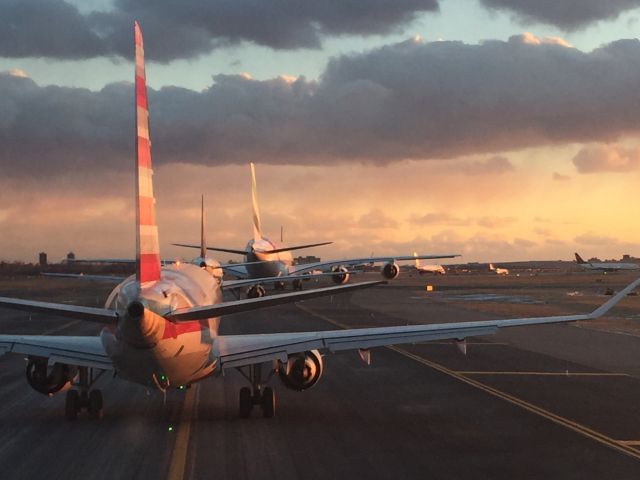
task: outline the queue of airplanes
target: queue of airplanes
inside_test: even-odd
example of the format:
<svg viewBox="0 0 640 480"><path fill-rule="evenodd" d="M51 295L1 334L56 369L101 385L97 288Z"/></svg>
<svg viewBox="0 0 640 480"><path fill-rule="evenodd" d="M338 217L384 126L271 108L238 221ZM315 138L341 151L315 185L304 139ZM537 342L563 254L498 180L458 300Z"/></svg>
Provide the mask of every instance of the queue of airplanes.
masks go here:
<svg viewBox="0 0 640 480"><path fill-rule="evenodd" d="M366 288L382 288L383 280L340 285L231 301L223 300L221 264L208 258L201 238L201 264L185 263L161 264L153 185L143 41L138 22L134 24L136 133L135 188L136 272L115 287L101 308L0 297L0 306L29 312L44 313L103 325L99 336L0 335L0 354L12 353L27 356L26 375L29 386L48 397L66 391L65 416L73 421L83 409L94 419L103 415L103 401L101 391L92 387L103 372L111 372L115 377L164 392L208 379L215 380L225 371L236 368L249 383L239 390L239 415L247 418L257 405L265 418L275 414L275 390L269 385L272 378L279 379L286 388L303 391L315 386L324 374L323 355L349 350L357 352L363 361L369 362L374 347L449 339L461 345L467 337L495 334L500 328L591 320L603 315L640 284L639 277L591 313L543 317L307 332L237 335L221 335L218 330L221 316ZM248 267L257 262L281 260L279 254L290 250L280 248L261 236L259 218L254 214L254 236L243 253ZM371 258L329 262L329 266L366 264ZM395 265L396 257L379 257L388 265ZM264 277L245 280L258 284L264 282ZM301 270L286 270L290 275Z"/></svg>

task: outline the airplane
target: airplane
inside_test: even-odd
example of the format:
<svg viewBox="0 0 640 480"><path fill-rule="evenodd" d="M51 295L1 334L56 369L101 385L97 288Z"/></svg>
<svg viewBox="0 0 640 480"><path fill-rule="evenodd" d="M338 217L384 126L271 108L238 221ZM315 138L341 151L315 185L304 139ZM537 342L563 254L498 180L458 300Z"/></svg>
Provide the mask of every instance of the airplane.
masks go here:
<svg viewBox="0 0 640 480"><path fill-rule="evenodd" d="M505 268L495 267L491 262L489 265L489 270L493 272L498 275L509 275L509 270Z"/></svg>
<svg viewBox="0 0 640 480"><path fill-rule="evenodd" d="M398 255L343 259L294 265L290 251L294 250L331 244L333 242L325 242L289 247L278 245L262 235L257 195L257 186L254 163L250 163L252 194L253 239L248 241L245 250L216 247L206 247L207 250L244 255L244 264L228 264L221 266L224 270L240 278L254 278L281 277L280 281L275 283L276 289L284 289L283 277L293 277L293 283L294 289L298 290L302 288L301 279L295 277L302 274L308 274L314 271L329 271L332 279L336 284L343 284L347 283L352 273L348 268L366 265L372 265L376 263L386 263L381 269L382 276L388 280L394 279L400 274L400 268L396 262L417 259L429 259L452 258L460 256L459 254L448 254L409 256ZM252 298L264 296L266 292L259 284L247 291L247 297ZM201 245L178 243L172 245L190 248L201 249Z"/></svg>
<svg viewBox="0 0 640 480"><path fill-rule="evenodd" d="M417 272L421 275L429 273L436 275L442 275L446 274L446 271L442 265L437 264L421 265L416 252L414 252L414 257L416 257L415 262L415 268Z"/></svg>
<svg viewBox="0 0 640 480"><path fill-rule="evenodd" d="M582 259L578 252L574 253L576 260L577 264L584 269L589 270L595 270L607 272L611 272L623 270L636 270L640 269L640 265L633 263L604 262L587 262Z"/></svg>
<svg viewBox="0 0 640 480"><path fill-rule="evenodd" d="M86 409L91 418L102 418L103 400L100 390L90 388L104 371L112 371L115 378L131 381L160 392L183 387L208 379L214 380L230 368L240 371L251 386L239 390L239 415L244 418L250 416L254 406L259 405L265 418L273 417L275 412L275 392L268 384L271 378L278 378L286 388L303 392L317 384L324 372L323 354L349 350L357 351L363 361L370 363L370 349L387 345L451 339L462 345L466 337L495 334L500 328L588 320L600 317L640 284L639 277L591 313L561 316L468 322L289 333L234 335L219 335L220 316L301 300L377 286L384 281L367 282L275 295L269 297L223 302L219 286L213 276L198 266L188 263L161 267L152 178L143 42L139 24L134 22L135 55L136 147L136 273L118 285L108 297L104 308L100 308L0 297L0 307L71 318L104 325L99 336L0 335L0 354L13 353L27 357L26 375L29 386L48 397L66 390L65 415L69 420L76 420L80 410Z"/></svg>

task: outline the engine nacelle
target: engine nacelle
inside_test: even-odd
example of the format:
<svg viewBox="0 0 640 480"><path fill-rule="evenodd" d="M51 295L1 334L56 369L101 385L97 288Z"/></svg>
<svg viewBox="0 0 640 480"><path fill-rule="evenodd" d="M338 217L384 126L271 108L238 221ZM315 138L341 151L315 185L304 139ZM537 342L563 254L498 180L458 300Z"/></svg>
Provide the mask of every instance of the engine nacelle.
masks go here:
<svg viewBox="0 0 640 480"><path fill-rule="evenodd" d="M393 279L397 278L400 272L400 269L398 265L394 262L390 262L386 264L385 264L381 271L382 276L387 279Z"/></svg>
<svg viewBox="0 0 640 480"><path fill-rule="evenodd" d="M278 370L279 376L282 381L287 388L298 391L304 391L314 386L323 374L323 362L322 357L317 350L312 350L290 356L287 362L280 365Z"/></svg>
<svg viewBox="0 0 640 480"><path fill-rule="evenodd" d="M77 373L77 368L64 364L56 363L49 367L46 359L38 358L29 358L26 369L26 375L29 385L36 391L49 396L69 388L73 379Z"/></svg>
<svg viewBox="0 0 640 480"><path fill-rule="evenodd" d="M350 277L347 267L343 266L335 266L330 270L333 272L343 272L339 274L332 275L332 280L337 284L343 284L347 283Z"/></svg>

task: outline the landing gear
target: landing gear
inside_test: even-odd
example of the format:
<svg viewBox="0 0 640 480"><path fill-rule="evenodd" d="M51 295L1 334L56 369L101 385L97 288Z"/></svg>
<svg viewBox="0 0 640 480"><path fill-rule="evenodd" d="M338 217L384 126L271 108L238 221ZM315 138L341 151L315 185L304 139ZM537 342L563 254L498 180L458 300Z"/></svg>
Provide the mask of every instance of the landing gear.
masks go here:
<svg viewBox="0 0 640 480"><path fill-rule="evenodd" d="M247 298L258 298L262 297L266 295L266 292L263 286L259 285L253 285L247 292Z"/></svg>
<svg viewBox="0 0 640 480"><path fill-rule="evenodd" d="M241 367L237 370L252 384L252 388L246 387L241 388L239 394L239 414L241 418L248 418L251 414L254 405L260 405L262 409L264 418L271 418L275 415L276 397L274 390L269 387L263 388L264 383L268 382L273 374L273 370L263 383L262 376L262 364L247 366L248 371Z"/></svg>
<svg viewBox="0 0 640 480"><path fill-rule="evenodd" d="M103 415L103 399L101 391L97 389L89 390L90 386L96 381L103 372L102 371L95 377L93 370L87 367L80 367L79 372L79 381L76 385L79 387L79 391L75 389L67 391L65 403L65 417L69 420L76 420L79 412L86 407L90 418L95 419L101 419Z"/></svg>
<svg viewBox="0 0 640 480"><path fill-rule="evenodd" d="M303 287L302 280L300 279L296 279L292 281L293 290L298 291L302 291Z"/></svg>
<svg viewBox="0 0 640 480"><path fill-rule="evenodd" d="M285 283L282 281L276 281L278 282L274 282L274 289L277 291L281 291L285 290Z"/></svg>

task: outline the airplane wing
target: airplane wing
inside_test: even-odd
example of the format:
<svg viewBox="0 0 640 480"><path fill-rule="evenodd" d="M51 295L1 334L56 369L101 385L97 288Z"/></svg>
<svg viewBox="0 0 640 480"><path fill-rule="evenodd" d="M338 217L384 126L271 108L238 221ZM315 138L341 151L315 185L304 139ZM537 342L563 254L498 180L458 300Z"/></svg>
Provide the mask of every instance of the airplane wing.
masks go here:
<svg viewBox="0 0 640 480"><path fill-rule="evenodd" d="M231 335L218 337L216 345L217 355L223 368L232 368L277 360L285 363L289 355L316 349L325 352L335 352L343 350L357 349L364 350L375 347L449 339L462 340L467 337L494 334L501 328L545 324L561 323L596 319L604 314L629 293L640 284L640 278L638 278L605 303L591 313L585 314L483 321L354 329L312 332L247 335Z"/></svg>
<svg viewBox="0 0 640 480"><path fill-rule="evenodd" d="M113 370L112 362L106 353L98 336L50 336L28 335L0 335L0 356L6 353L13 353L48 358L50 363L61 363L83 367L98 368L104 370Z"/></svg>
<svg viewBox="0 0 640 480"><path fill-rule="evenodd" d="M298 265L293 266L291 273L301 273L306 271L318 269L323 270L336 266L355 266L376 263L411 260L422 259L433 259L454 258L462 255L457 254L443 254L439 255L420 255L416 256L412 255L402 256L390 256L370 257L336 260L322 262L318 262Z"/></svg>
<svg viewBox="0 0 640 480"><path fill-rule="evenodd" d="M220 265L224 272L224 273L228 273L236 276L241 279L247 279L249 276L247 269L244 265L226 264L224 265Z"/></svg>
<svg viewBox="0 0 640 480"><path fill-rule="evenodd" d="M223 315L237 313L294 302L302 300L352 291L387 283L384 281L373 281L371 282L365 282L321 288L310 290L274 295L263 297L226 302L217 304L178 309L166 315L164 317L171 321L186 321L217 317Z"/></svg>
<svg viewBox="0 0 640 480"><path fill-rule="evenodd" d="M77 274L55 273L41 273L42 276L50 277L69 278L74 278L84 280L100 281L111 282L120 282L124 281L128 277L120 276L99 275L87 274Z"/></svg>
<svg viewBox="0 0 640 480"><path fill-rule="evenodd" d="M235 280L223 280L222 287L225 289L233 289L248 286L269 283L273 283L281 281L300 280L309 280L329 276L344 275L345 272L323 272L325 273L305 274L285 275L274 277L269 277ZM347 274L355 274L360 273L360 271L348 271Z"/></svg>

